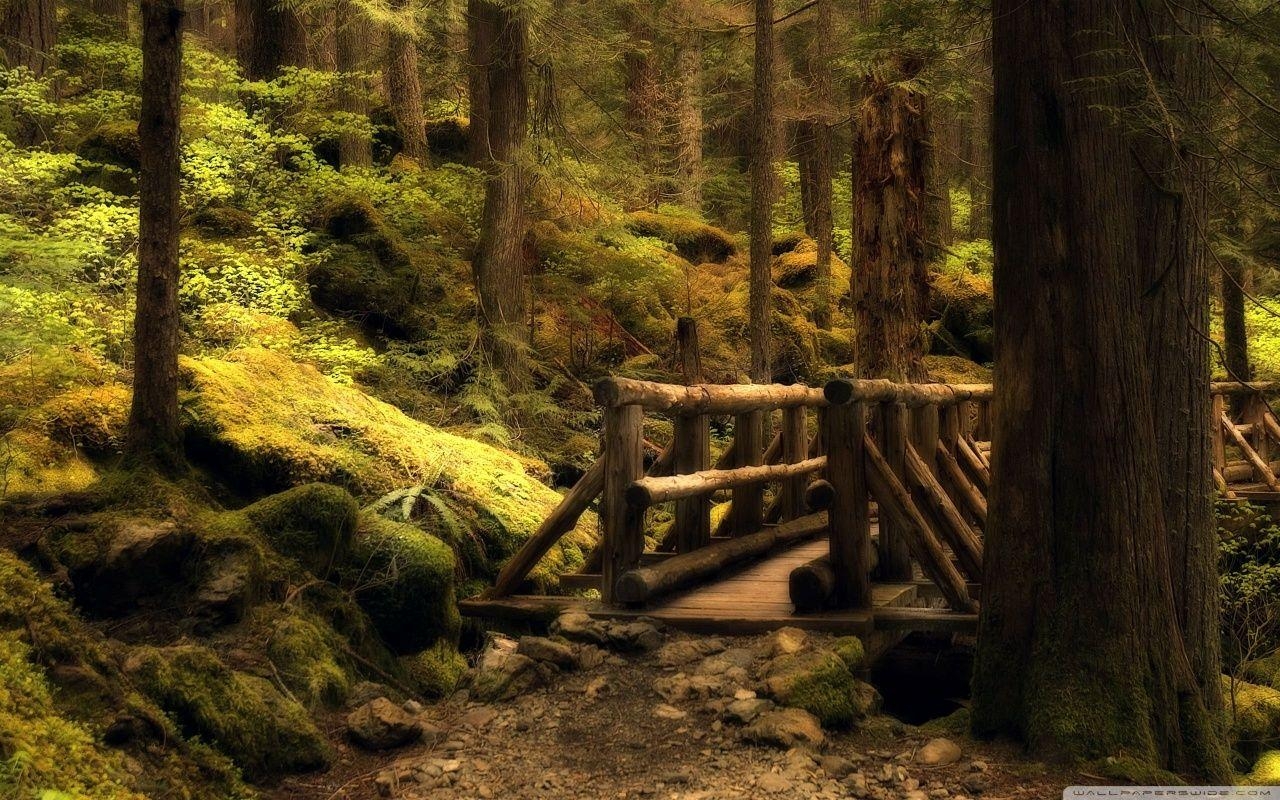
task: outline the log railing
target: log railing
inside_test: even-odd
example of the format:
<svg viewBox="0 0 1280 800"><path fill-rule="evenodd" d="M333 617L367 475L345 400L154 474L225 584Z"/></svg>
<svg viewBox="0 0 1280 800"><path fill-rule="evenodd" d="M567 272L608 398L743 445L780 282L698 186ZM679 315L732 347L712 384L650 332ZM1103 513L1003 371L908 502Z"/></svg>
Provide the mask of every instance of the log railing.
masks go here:
<svg viewBox="0 0 1280 800"><path fill-rule="evenodd" d="M1272 461L1272 453L1280 455L1280 425L1265 398L1266 394L1274 392L1278 385L1268 382L1246 383L1222 382L1211 386L1211 448L1214 482L1219 494L1229 499L1252 495L1258 492L1280 492L1280 481L1277 477L1280 461Z"/></svg>

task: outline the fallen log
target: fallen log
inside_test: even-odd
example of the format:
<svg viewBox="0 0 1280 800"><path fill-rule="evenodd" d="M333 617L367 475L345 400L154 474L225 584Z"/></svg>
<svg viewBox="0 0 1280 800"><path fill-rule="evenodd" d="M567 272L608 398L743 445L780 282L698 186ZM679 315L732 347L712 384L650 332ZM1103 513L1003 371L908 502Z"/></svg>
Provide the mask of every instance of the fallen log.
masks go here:
<svg viewBox="0 0 1280 800"><path fill-rule="evenodd" d="M614 599L626 603L640 603L687 586L742 561L765 554L776 547L819 535L827 529L828 520L825 512L806 516L774 527L767 527L754 533L717 542L692 552L669 557L660 563L636 568L623 573L615 587Z"/></svg>

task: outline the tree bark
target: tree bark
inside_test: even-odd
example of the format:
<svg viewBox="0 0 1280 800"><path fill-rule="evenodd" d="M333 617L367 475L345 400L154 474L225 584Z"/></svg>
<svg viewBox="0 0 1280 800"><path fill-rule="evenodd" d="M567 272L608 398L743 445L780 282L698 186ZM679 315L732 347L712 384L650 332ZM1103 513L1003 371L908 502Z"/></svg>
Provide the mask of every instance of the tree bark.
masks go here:
<svg viewBox="0 0 1280 800"><path fill-rule="evenodd" d="M928 127L924 96L891 83L878 74L864 77L856 113L853 152L854 196L853 267L850 287L854 313L854 360L860 376L889 378L897 381L920 380L926 376L922 361L926 343L922 326L929 296L924 237ZM920 64L900 59L898 72L906 78L915 75Z"/></svg>
<svg viewBox="0 0 1280 800"><path fill-rule="evenodd" d="M972 719L975 733L1014 735L1042 756L1092 759L1121 753L1155 766L1215 780L1230 776L1214 714L1208 710L1179 627L1162 496L1164 454L1157 446L1157 423L1140 302L1144 255L1139 253L1128 138L1101 108L1125 106L1126 90L1108 77L1121 73L1116 20L1139 0L1117 4L1108 0L996 0L994 15L995 126L994 241L996 256L996 361L992 480Z"/></svg>
<svg viewBox="0 0 1280 800"><path fill-rule="evenodd" d="M694 210L701 210L703 195L703 112L702 108L703 48L702 34L694 29L682 33L678 41L675 58L678 87L676 110L677 115L676 172L677 185L675 195L680 203Z"/></svg>
<svg viewBox="0 0 1280 800"><path fill-rule="evenodd" d="M808 82L813 106L809 119L798 122L798 133L803 142L801 166L802 194L809 202L804 203L806 232L816 241L816 277L817 289L812 316L815 325L824 330L831 326L831 260L833 237L833 211L832 207L833 153L832 121L835 115L834 102L834 82L830 35L834 21L832 0L818 0L814 20L814 35L810 37L806 57Z"/></svg>
<svg viewBox="0 0 1280 800"><path fill-rule="evenodd" d="M179 278L180 115L183 0L143 0L143 73L139 130L141 161L139 185L139 258L137 297L135 314L133 394L127 430L127 455L135 462L171 469L183 463L178 401L179 310L177 297Z"/></svg>
<svg viewBox="0 0 1280 800"><path fill-rule="evenodd" d="M1236 379L1247 382L1254 378L1248 352L1248 343L1245 319L1245 287L1249 278L1249 264L1243 260L1232 258L1225 261L1225 268L1220 281L1224 337L1225 364L1229 379Z"/></svg>
<svg viewBox="0 0 1280 800"><path fill-rule="evenodd" d="M482 167L490 158L488 137L489 93L488 83L492 54L494 32L491 23L491 16L484 11L484 0L468 0L466 13L468 52L467 62L468 96L470 109L469 126L469 157L472 166Z"/></svg>
<svg viewBox="0 0 1280 800"><path fill-rule="evenodd" d="M482 341L487 356L513 392L524 388L528 382L528 307L523 252L526 219L524 204L526 186L523 153L527 132L528 99L527 76L528 50L527 20L515 8L486 1L475 4L483 25L494 34L485 90L488 98L485 200L479 244L474 263Z"/></svg>
<svg viewBox="0 0 1280 800"><path fill-rule="evenodd" d="M111 23L119 34L124 35L128 33L128 15L129 5L127 0L91 0L90 5L91 11Z"/></svg>
<svg viewBox="0 0 1280 800"><path fill-rule="evenodd" d="M6 66L10 68L26 67L38 77L42 77L46 70L53 65L52 54L57 38L56 3L52 0L12 0L6 4L0 17L0 39Z"/></svg>
<svg viewBox="0 0 1280 800"><path fill-rule="evenodd" d="M392 9L401 15L388 32L388 41L384 71L384 80L392 115L402 142L402 153L424 165L429 160L418 58L412 11L412 0L393 0Z"/></svg>
<svg viewBox="0 0 1280 800"><path fill-rule="evenodd" d="M1206 164L1189 143L1167 135L1168 127L1139 136L1132 149L1138 183L1134 207L1137 216L1138 252L1142 255L1141 294L1155 431L1155 452L1162 455L1164 529L1168 537L1175 609L1187 652L1205 705L1214 713L1222 709L1219 617L1218 540L1213 509L1210 444L1210 363L1206 333L1209 328L1209 258L1201 231L1206 228ZM1128 27L1139 35L1141 60L1154 75L1158 91L1177 97L1177 103L1203 109L1208 98L1208 65L1200 38L1207 26L1199 10L1150 0L1137 0L1131 9ZM1169 100L1144 93L1143 104L1154 109L1167 109Z"/></svg>
<svg viewBox="0 0 1280 800"><path fill-rule="evenodd" d="M772 311L772 206L775 194L774 157L776 115L775 111L773 1L769 0L755 0L755 21L754 103L752 117L750 179L751 189L750 240L749 330L751 359L750 376L755 383L769 383L772 379L770 330Z"/></svg>
<svg viewBox="0 0 1280 800"><path fill-rule="evenodd" d="M360 117L368 117L368 87L365 80L354 76L368 68L368 52L369 24L351 0L339 0L336 13L335 45L338 71L343 74L344 84L339 93L339 107L341 111ZM353 167L367 167L372 165L372 143L368 136L356 133L344 133L339 136L339 164L342 169Z"/></svg>
<svg viewBox="0 0 1280 800"><path fill-rule="evenodd" d="M281 68L287 66L307 66L306 32L301 18L296 10L279 4L278 0L235 0L236 43L237 59L247 79L257 81L271 80L279 74Z"/></svg>

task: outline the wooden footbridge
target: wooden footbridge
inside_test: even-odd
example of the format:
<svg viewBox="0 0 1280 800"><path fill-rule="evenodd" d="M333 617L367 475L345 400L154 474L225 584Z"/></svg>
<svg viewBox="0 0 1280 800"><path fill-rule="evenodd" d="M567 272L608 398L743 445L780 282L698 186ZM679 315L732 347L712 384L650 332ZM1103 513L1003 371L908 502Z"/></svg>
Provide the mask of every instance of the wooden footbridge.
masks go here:
<svg viewBox="0 0 1280 800"><path fill-rule="evenodd" d="M574 607L600 617L648 616L681 628L703 632L750 633L785 626L859 634L921 630L972 632L976 626L991 475L989 462L992 391L991 385L901 384L878 380L835 380L820 389L799 385L672 385L610 377L594 388L604 416L602 454L484 594L460 603L464 615L512 620L542 620ZM1280 502L1280 460L1280 425L1261 395L1272 385L1223 383L1212 385L1213 477L1223 497ZM562 590L598 590L599 597L521 594L531 570L598 497L602 539L581 573L560 576ZM672 440L645 468L645 413L670 417ZM733 440L715 463L711 462L711 419L732 418ZM652 511L671 508L668 527L651 526ZM766 446L765 426L777 431Z"/></svg>

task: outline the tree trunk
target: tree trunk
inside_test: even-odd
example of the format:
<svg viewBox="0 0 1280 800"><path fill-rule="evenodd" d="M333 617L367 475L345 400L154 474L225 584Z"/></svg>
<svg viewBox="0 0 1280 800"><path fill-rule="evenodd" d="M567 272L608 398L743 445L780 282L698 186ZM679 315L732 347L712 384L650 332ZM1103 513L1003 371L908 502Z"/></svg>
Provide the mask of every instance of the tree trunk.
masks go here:
<svg viewBox="0 0 1280 800"><path fill-rule="evenodd" d="M701 211L703 192L703 114L702 105L703 49L702 34L694 29L682 33L677 45L675 60L678 85L677 105L676 197L680 203L694 210Z"/></svg>
<svg viewBox="0 0 1280 800"><path fill-rule="evenodd" d="M1127 136L1099 109L1124 106L1126 93L1116 80L1099 80L1120 73L1116 4L1110 0L995 1L993 43L996 96L994 218L996 328L995 421L989 518L972 715L975 733L1018 737L1040 756L1093 759L1122 753L1155 766L1217 780L1230 776L1217 734L1217 718L1207 709L1179 628L1161 494L1165 455L1157 446L1157 423L1140 302L1144 254L1139 254L1134 192Z"/></svg>
<svg viewBox="0 0 1280 800"><path fill-rule="evenodd" d="M5 5L0 16L0 42L2 42L5 65L10 68L26 67L39 78L53 64L52 55L57 36L56 6L54 0L12 0Z"/></svg>
<svg viewBox="0 0 1280 800"><path fill-rule="evenodd" d="M928 122L932 134L927 157L927 214L925 235L927 259L931 261L941 259L954 240L952 224L952 206L950 192L950 178L953 172L955 145L953 135L955 127L952 123L952 115L949 108L941 109L933 107Z"/></svg>
<svg viewBox="0 0 1280 800"><path fill-rule="evenodd" d="M307 66L307 50L306 31L301 18L295 9L281 5L277 0L235 0L236 41L237 59L247 79L257 81L271 80L277 76L281 68L287 66Z"/></svg>
<svg viewBox="0 0 1280 800"><path fill-rule="evenodd" d="M474 263L482 340L487 355L513 392L524 388L528 384L528 305L524 267L523 246L526 225L524 199L526 187L523 151L527 133L528 96L527 81L528 41L527 22L519 11L487 0L476 4L484 26L493 33L491 56L487 77L488 123L485 201L479 244Z"/></svg>
<svg viewBox="0 0 1280 800"><path fill-rule="evenodd" d="M662 93L662 78L656 53L655 34L650 17L654 10L642 2L636 6L626 5L624 25L629 35L629 44L623 55L625 78L625 122L642 178L645 205L656 207L661 202L662 166L659 160L662 142L661 122L665 111Z"/></svg>
<svg viewBox="0 0 1280 800"><path fill-rule="evenodd" d="M969 240L990 238L990 214L989 189L991 178L990 138L992 114L991 99L985 83L973 87L973 95L968 114L966 129L965 167L966 181L970 196L970 209L967 234ZM984 47L980 56L981 69L978 74L984 74L989 67L990 59L989 47Z"/></svg>
<svg viewBox="0 0 1280 800"><path fill-rule="evenodd" d="M831 259L833 239L833 148L832 121L835 117L833 64L829 34L834 23L833 0L818 0L815 19L816 35L811 38L810 71L816 112L811 123L813 144L808 166L812 212L812 229L809 233L817 243L816 270L817 290L813 314L814 323L822 330L829 330L831 323Z"/></svg>
<svg viewBox="0 0 1280 800"><path fill-rule="evenodd" d="M1177 621L1205 704L1213 712L1222 710L1219 613L1218 540L1212 502L1209 351L1204 335L1209 329L1209 274L1207 248L1200 232L1205 226L1207 169L1203 160L1186 142L1148 134L1135 141L1132 158L1138 159L1136 209L1143 311L1155 428L1155 452L1161 454L1164 516ZM1176 95L1177 103L1203 109L1208 97L1208 66L1200 38L1207 27L1199 11L1152 0L1138 0L1132 9L1128 29L1139 32L1143 60L1162 90ZM1167 108L1166 99L1144 97L1151 108Z"/></svg>
<svg viewBox="0 0 1280 800"><path fill-rule="evenodd" d="M1225 363L1229 380L1253 381L1253 373L1249 357L1247 333L1245 318L1245 287L1249 279L1249 264L1242 259L1230 258L1225 261L1225 269L1220 282L1223 320Z"/></svg>
<svg viewBox="0 0 1280 800"><path fill-rule="evenodd" d="M368 54L369 24L355 4L349 0L339 0L336 13L335 45L338 71L344 75L344 84L339 92L339 110L357 117L368 117L368 88L366 80L354 76L367 68ZM355 133L344 133L339 136L339 164L342 169L353 167L367 167L372 165L372 143L367 135Z"/></svg>
<svg viewBox="0 0 1280 800"><path fill-rule="evenodd" d="M854 205L853 257L851 287L854 315L854 360L860 376L886 378L899 381L924 379L923 358L926 342L922 326L928 299L928 276L925 258L924 226L928 129L924 96L871 74L862 80L861 98L855 113L855 134L853 143ZM919 70L919 63L899 62L899 72L908 79Z"/></svg>
<svg viewBox="0 0 1280 800"><path fill-rule="evenodd" d="M128 34L128 19L129 3L125 0L91 0L90 5L91 11L108 21L114 26L116 31L122 35Z"/></svg>
<svg viewBox="0 0 1280 800"><path fill-rule="evenodd" d="M751 359L750 376L754 383L772 383L770 330L772 302L772 206L775 194L774 157L775 115L773 0L755 0L755 21L754 104L752 117L750 179L751 189L750 240L749 330Z"/></svg>
<svg viewBox="0 0 1280 800"><path fill-rule="evenodd" d="M493 57L493 31L489 15L484 12L484 0L467 0L467 28L468 56L467 61L468 97L470 109L469 126L469 157L472 166L483 167L490 159L488 138L489 92L488 85L490 68Z"/></svg>
<svg viewBox="0 0 1280 800"><path fill-rule="evenodd" d="M178 402L179 311L178 306L179 260L180 114L183 0L143 0L143 72L139 134L140 152L138 286L135 316L133 396L127 430L127 454L133 461L171 469L183 463Z"/></svg>
<svg viewBox="0 0 1280 800"><path fill-rule="evenodd" d="M424 165L429 161L416 40L412 11L412 0L393 0L392 7L400 16L389 31L384 72L385 86L393 118L402 142L402 154Z"/></svg>

